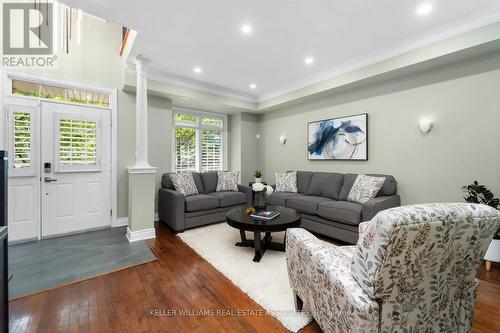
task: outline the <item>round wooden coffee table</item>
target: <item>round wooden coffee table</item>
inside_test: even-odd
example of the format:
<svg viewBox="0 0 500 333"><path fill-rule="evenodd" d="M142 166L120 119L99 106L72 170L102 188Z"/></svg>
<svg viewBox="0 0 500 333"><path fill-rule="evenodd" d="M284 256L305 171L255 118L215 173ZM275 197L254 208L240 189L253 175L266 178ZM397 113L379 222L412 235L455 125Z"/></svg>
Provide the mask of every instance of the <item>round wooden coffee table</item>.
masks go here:
<svg viewBox="0 0 500 333"><path fill-rule="evenodd" d="M255 248L255 255L253 259L254 262L259 262L266 250L285 251L285 241L281 243L272 242L271 232L276 232L285 231L289 228L298 227L301 222L301 217L294 209L277 206L268 206L265 210L275 211L279 211L281 215L269 221L264 221L252 218L245 213L245 207L234 208L227 212L226 217L227 223L240 231L241 242L238 242L234 245L244 247L251 247ZM244 231L254 232L254 239L247 239ZM264 238L261 238L261 233L265 233Z"/></svg>

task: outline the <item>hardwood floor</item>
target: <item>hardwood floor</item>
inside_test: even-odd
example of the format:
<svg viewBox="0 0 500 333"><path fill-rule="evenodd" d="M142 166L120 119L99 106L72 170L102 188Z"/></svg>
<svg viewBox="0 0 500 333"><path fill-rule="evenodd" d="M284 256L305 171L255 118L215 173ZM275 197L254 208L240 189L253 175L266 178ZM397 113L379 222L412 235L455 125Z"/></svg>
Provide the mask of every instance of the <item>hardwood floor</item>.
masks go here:
<svg viewBox="0 0 500 333"><path fill-rule="evenodd" d="M10 302L10 332L202 332L289 332L272 317L259 314L264 310L243 293L226 278L200 257L161 223L157 229L157 238L147 242L159 259L156 261L22 298ZM477 300L473 333L500 332L500 267L496 264L490 272L485 272L484 267L478 275L481 280ZM300 332L322 332L314 321ZM219 311L219 315L211 316L199 316L197 312L205 310ZM246 313L238 315L237 310L245 310ZM182 309L192 313L181 313Z"/></svg>

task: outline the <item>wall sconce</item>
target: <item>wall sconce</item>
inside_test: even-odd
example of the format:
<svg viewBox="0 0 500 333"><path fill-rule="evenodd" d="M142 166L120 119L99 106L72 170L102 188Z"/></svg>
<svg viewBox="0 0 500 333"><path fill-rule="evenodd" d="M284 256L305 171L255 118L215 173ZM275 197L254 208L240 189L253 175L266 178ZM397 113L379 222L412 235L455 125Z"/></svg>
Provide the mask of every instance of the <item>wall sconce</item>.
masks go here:
<svg viewBox="0 0 500 333"><path fill-rule="evenodd" d="M284 145L286 142L286 137L285 135L281 135L279 139L281 144Z"/></svg>
<svg viewBox="0 0 500 333"><path fill-rule="evenodd" d="M421 132L421 133L425 134L429 133L432 129L433 128L433 124L431 120L428 118L421 118L419 124L419 128Z"/></svg>

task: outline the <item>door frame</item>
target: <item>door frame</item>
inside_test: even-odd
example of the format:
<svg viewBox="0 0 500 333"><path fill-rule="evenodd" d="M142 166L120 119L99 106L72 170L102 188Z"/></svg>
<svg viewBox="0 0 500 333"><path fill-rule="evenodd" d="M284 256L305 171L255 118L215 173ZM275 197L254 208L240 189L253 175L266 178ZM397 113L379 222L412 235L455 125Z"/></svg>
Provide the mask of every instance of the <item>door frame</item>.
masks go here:
<svg viewBox="0 0 500 333"><path fill-rule="evenodd" d="M109 109L111 113L110 123L111 129L110 133L111 137L110 168L111 217L110 224L111 227L119 226L117 222L117 119L117 88L108 88L85 84L78 82L26 72L0 68L0 131L5 134L0 136L0 149L7 149L6 145L8 141L6 127L6 109L7 105L11 99L37 101L41 108L41 101L52 103L71 105L85 106L86 104L75 103L64 101L59 101L37 97L16 95L12 94L12 80L15 79L32 82L57 86L65 88L94 91L109 96L109 107L104 107L88 105L95 108ZM38 238L40 239L41 235L39 230ZM41 224L41 211L40 214L40 226Z"/></svg>

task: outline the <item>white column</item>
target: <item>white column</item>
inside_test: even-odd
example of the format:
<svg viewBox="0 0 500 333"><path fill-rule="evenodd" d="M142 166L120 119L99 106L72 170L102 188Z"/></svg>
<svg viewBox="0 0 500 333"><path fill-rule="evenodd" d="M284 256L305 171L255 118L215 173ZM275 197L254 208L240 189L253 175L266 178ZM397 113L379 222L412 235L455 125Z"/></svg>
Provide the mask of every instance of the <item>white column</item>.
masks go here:
<svg viewBox="0 0 500 333"><path fill-rule="evenodd" d="M136 161L133 168L138 169L144 169L151 168L151 166L148 162L148 129L147 106L147 64L149 63L149 59L139 54L135 59L137 80L136 85Z"/></svg>
<svg viewBox="0 0 500 333"><path fill-rule="evenodd" d="M151 166L148 162L148 129L147 106L147 65L150 60L140 55L135 58L137 80L136 95L136 160L133 166L128 167L128 179L129 183L128 204L128 220L127 237L130 242L144 239L155 238L155 233L154 222L155 186L156 168Z"/></svg>

